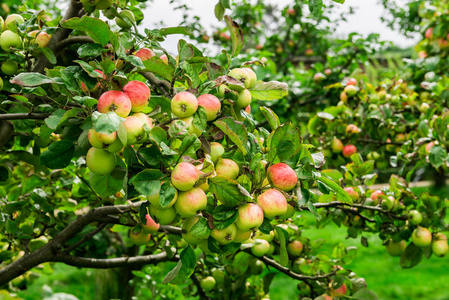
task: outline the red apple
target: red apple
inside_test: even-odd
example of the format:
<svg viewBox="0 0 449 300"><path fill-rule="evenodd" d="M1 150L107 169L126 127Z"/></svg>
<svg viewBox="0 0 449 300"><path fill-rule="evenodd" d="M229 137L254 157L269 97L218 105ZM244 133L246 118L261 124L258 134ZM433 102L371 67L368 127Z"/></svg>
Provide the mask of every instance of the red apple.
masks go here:
<svg viewBox="0 0 449 300"><path fill-rule="evenodd" d="M352 85L355 86L357 85L357 80L355 78L351 78L346 82L346 86Z"/></svg>
<svg viewBox="0 0 449 300"><path fill-rule="evenodd" d="M428 28L425 32L425 38L431 40L433 37L433 28L431 27L432 28Z"/></svg>
<svg viewBox="0 0 449 300"><path fill-rule="evenodd" d="M153 120L145 114L140 112L138 113L134 113L132 116L137 118L141 120L145 126L146 124L150 130L151 129L154 127L153 122Z"/></svg>
<svg viewBox="0 0 449 300"><path fill-rule="evenodd" d="M218 175L228 177L232 179L237 179L237 178L239 174L239 166L233 160L227 159L220 159L216 165L215 170L217 174Z"/></svg>
<svg viewBox="0 0 449 300"><path fill-rule="evenodd" d="M386 249L390 256L401 256L402 254L405 250L407 246L405 241L403 240L396 242L391 239L387 242Z"/></svg>
<svg viewBox="0 0 449 300"><path fill-rule="evenodd" d="M142 61L145 61L153 57L157 55L151 50L147 48L142 48L136 52L135 56L139 57Z"/></svg>
<svg viewBox="0 0 449 300"><path fill-rule="evenodd" d="M205 109L207 116L207 121L211 121L215 119L217 116L221 108L221 104L218 98L213 95L209 94L204 94L199 97L198 98L198 105L203 107Z"/></svg>
<svg viewBox="0 0 449 300"><path fill-rule="evenodd" d="M220 40L223 41L230 41L231 37L226 33L225 32L221 32L219 35Z"/></svg>
<svg viewBox="0 0 449 300"><path fill-rule="evenodd" d="M255 46L256 50L262 50L263 49L263 45L259 44L258 44Z"/></svg>
<svg viewBox="0 0 449 300"><path fill-rule="evenodd" d="M265 217L269 219L273 219L282 215L287 212L287 201L282 193L274 189L268 189L257 197L257 204L262 208Z"/></svg>
<svg viewBox="0 0 449 300"><path fill-rule="evenodd" d="M124 93L119 91L114 90L110 90L102 94L98 100L97 109L100 113L106 113L110 111L114 112L121 117L126 118L131 111L132 105L131 101L128 96Z"/></svg>
<svg viewBox="0 0 449 300"><path fill-rule="evenodd" d="M432 235L428 229L420 226L419 226L413 231L412 236L412 242L418 247L426 247L430 245L432 241Z"/></svg>
<svg viewBox="0 0 449 300"><path fill-rule="evenodd" d="M124 93L128 96L131 102L132 106L131 112L139 112L146 108L148 104L151 94L150 90L146 84L140 81L135 80L127 83L123 88Z"/></svg>
<svg viewBox="0 0 449 300"><path fill-rule="evenodd" d="M340 99L342 102L347 103L348 97L348 95L343 91L340 95Z"/></svg>
<svg viewBox="0 0 449 300"><path fill-rule="evenodd" d="M341 297L345 295L347 291L347 288L345 284L343 283L340 287L332 291L332 295L337 297Z"/></svg>
<svg viewBox="0 0 449 300"><path fill-rule="evenodd" d="M288 8L286 12L287 12L287 14L291 16L295 16L296 14L296 12L294 8Z"/></svg>
<svg viewBox="0 0 449 300"><path fill-rule="evenodd" d="M344 147L342 151L344 157L349 157L357 152L357 148L353 145L350 144L345 146Z"/></svg>
<svg viewBox="0 0 449 300"><path fill-rule="evenodd" d="M308 56L312 56L314 53L313 49L309 48L308 47L305 51L305 55Z"/></svg>
<svg viewBox="0 0 449 300"><path fill-rule="evenodd" d="M303 247L302 243L296 239L288 244L286 248L289 255L294 256L298 256L302 253Z"/></svg>
<svg viewBox="0 0 449 300"><path fill-rule="evenodd" d="M182 92L178 93L172 98L171 103L171 109L173 114L180 118L184 118L188 117L192 115L197 111L198 107L198 102L197 98L191 93L189 92Z"/></svg>
<svg viewBox="0 0 449 300"><path fill-rule="evenodd" d="M160 226L160 224L156 223L149 214L146 214L145 219L146 217L146 223L142 225L142 229L147 233L155 233L159 230Z"/></svg>
<svg viewBox="0 0 449 300"><path fill-rule="evenodd" d="M182 162L176 165L171 174L171 181L175 188L181 191L187 191L193 188L193 187L199 179L200 173L197 168L193 165L187 162Z"/></svg>
<svg viewBox="0 0 449 300"><path fill-rule="evenodd" d="M46 47L52 36L45 32L41 32L36 36L35 41L35 42L38 46L42 48Z"/></svg>
<svg viewBox="0 0 449 300"><path fill-rule="evenodd" d="M270 166L267 171L267 177L271 185L284 191L289 191L293 189L296 185L298 180L297 176L295 172L291 167L286 164L282 163L277 163Z"/></svg>
<svg viewBox="0 0 449 300"><path fill-rule="evenodd" d="M370 196L370 197L373 201L377 201L377 202L379 201L379 197L382 195L384 195L384 193L380 190L376 190L372 192Z"/></svg>
<svg viewBox="0 0 449 300"><path fill-rule="evenodd" d="M264 213L261 207L256 204L252 203L246 203L248 204L241 205L238 209L238 215L237 219L235 223L240 230L247 231L257 229L263 222L264 217Z"/></svg>
<svg viewBox="0 0 449 300"><path fill-rule="evenodd" d="M144 123L139 117L133 116L129 116L127 117L126 117L125 121L120 124L120 128L119 131L122 132L126 132L127 140L126 145L134 145L141 144L147 141L148 139L148 135L144 128Z"/></svg>
<svg viewBox="0 0 449 300"><path fill-rule="evenodd" d="M326 77L323 73L316 73L315 75L314 73L313 80L317 83L319 83L323 81Z"/></svg>
<svg viewBox="0 0 449 300"><path fill-rule="evenodd" d="M349 124L348 126L347 124L346 130L346 134L349 135L355 134L360 132L360 129L356 126L358 125L353 124Z"/></svg>
<svg viewBox="0 0 449 300"><path fill-rule="evenodd" d="M332 70L330 69L325 69L324 71L325 75L330 76L328 75L332 74Z"/></svg>
<svg viewBox="0 0 449 300"><path fill-rule="evenodd" d="M352 199L353 201L357 201L359 198L359 193L352 188L354 187L346 187L344 190L347 192Z"/></svg>
<svg viewBox="0 0 449 300"><path fill-rule="evenodd" d="M249 104L245 109L244 111L249 114L251 113L251 107Z"/></svg>

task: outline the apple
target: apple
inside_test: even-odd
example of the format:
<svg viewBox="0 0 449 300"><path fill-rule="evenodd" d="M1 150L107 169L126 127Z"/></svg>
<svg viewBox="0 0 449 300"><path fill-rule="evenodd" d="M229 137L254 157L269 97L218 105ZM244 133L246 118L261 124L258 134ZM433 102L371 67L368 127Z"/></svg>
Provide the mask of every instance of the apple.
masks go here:
<svg viewBox="0 0 449 300"><path fill-rule="evenodd" d="M252 97L251 94L248 89L244 89L243 91L239 92L237 99L235 102L235 105L237 109L241 109L246 107L251 104Z"/></svg>
<svg viewBox="0 0 449 300"><path fill-rule="evenodd" d="M219 143L215 142L211 142L210 145L211 152L210 153L211 158L212 162L216 163L221 157L224 153L224 147Z"/></svg>
<svg viewBox="0 0 449 300"><path fill-rule="evenodd" d="M357 150L356 146L350 144L345 146L344 147L342 151L344 157L349 157L357 152Z"/></svg>
<svg viewBox="0 0 449 300"><path fill-rule="evenodd" d="M80 1L85 7L88 6L94 6L100 1L98 0L80 0Z"/></svg>
<svg viewBox="0 0 449 300"><path fill-rule="evenodd" d="M334 138L331 142L331 148L334 153L338 153L342 152L344 146L341 140L336 138Z"/></svg>
<svg viewBox="0 0 449 300"><path fill-rule="evenodd" d="M25 22L24 18L21 15L17 14L11 14L7 16L5 20L5 27L9 27L7 26L12 23L21 24Z"/></svg>
<svg viewBox="0 0 449 300"><path fill-rule="evenodd" d="M283 48L280 44L275 50L276 53L278 54L282 54L283 52Z"/></svg>
<svg viewBox="0 0 449 300"><path fill-rule="evenodd" d="M295 16L296 14L296 12L294 8L288 8L287 11L286 11L289 16Z"/></svg>
<svg viewBox="0 0 449 300"><path fill-rule="evenodd" d="M138 246L142 245L146 245L150 240L151 236L152 235L145 232L145 231L140 228L136 227L135 227L129 232L130 234L129 236L134 245L138 245Z"/></svg>
<svg viewBox="0 0 449 300"><path fill-rule="evenodd" d="M142 61L145 61L153 57L157 55L150 49L146 48L142 48L136 52L135 56L139 57Z"/></svg>
<svg viewBox="0 0 449 300"><path fill-rule="evenodd" d="M164 54L160 56L160 59L166 64L168 64L169 60L168 62L168 58L166 54Z"/></svg>
<svg viewBox="0 0 449 300"><path fill-rule="evenodd" d="M194 134L198 137L200 137L203 133L203 131L196 127L195 126L193 123L194 118L192 117L194 116L190 116L188 117L179 119L187 124L188 132L190 134Z"/></svg>
<svg viewBox="0 0 449 300"><path fill-rule="evenodd" d="M289 191L293 189L296 185L298 180L297 176L295 172L291 167L284 163L277 163L270 166L267 171L267 177L272 187L278 188L284 191Z"/></svg>
<svg viewBox="0 0 449 300"><path fill-rule="evenodd" d="M288 244L286 248L289 255L294 256L298 256L302 253L303 247L302 243L296 239Z"/></svg>
<svg viewBox="0 0 449 300"><path fill-rule="evenodd" d="M18 70L19 66L18 63L10 59L9 59L2 63L1 66L1 71L5 74L10 76L16 74Z"/></svg>
<svg viewBox="0 0 449 300"><path fill-rule="evenodd" d="M173 114L180 118L184 118L188 117L192 115L197 111L198 107L198 101L197 99L192 93L188 92L182 92L178 93L172 98L171 103L171 110Z"/></svg>
<svg viewBox="0 0 449 300"><path fill-rule="evenodd" d="M197 168L193 165L187 162L182 162L176 165L171 174L171 182L175 188L181 191L186 191L191 190L196 183L200 177L200 173Z"/></svg>
<svg viewBox="0 0 449 300"><path fill-rule="evenodd" d="M250 263L249 268L249 273L252 275L258 275L262 274L263 271L265 267L265 265L262 261L258 260L254 260L256 261Z"/></svg>
<svg viewBox="0 0 449 300"><path fill-rule="evenodd" d="M321 83L326 77L323 73L315 73L313 77L313 80L317 83Z"/></svg>
<svg viewBox="0 0 449 300"><path fill-rule="evenodd" d="M345 284L343 283L339 288L335 289L331 292L331 295L337 297L342 297L346 294L347 290L347 288Z"/></svg>
<svg viewBox="0 0 449 300"><path fill-rule="evenodd" d="M426 247L430 245L432 241L432 235L428 229L420 226L419 226L413 231L412 236L412 242L418 247Z"/></svg>
<svg viewBox="0 0 449 300"><path fill-rule="evenodd" d="M132 116L137 118L141 120L142 121L144 125L144 129L145 129L145 125L147 125L148 129L152 129L154 127L153 122L153 120L147 115L143 113L139 112L140 113L136 113L132 114Z"/></svg>
<svg viewBox="0 0 449 300"><path fill-rule="evenodd" d="M119 16L115 18L116 24L123 29L128 29L132 27L131 23L135 23L135 17L133 13L129 10L122 10L119 14Z"/></svg>
<svg viewBox="0 0 449 300"><path fill-rule="evenodd" d="M252 82L251 81L251 76L249 72L248 73L246 68L234 68L236 69L232 69L229 73L228 76L232 77L240 81L244 84L244 89L248 89ZM243 88L239 86L235 85L231 88L239 92L243 90Z"/></svg>
<svg viewBox="0 0 449 300"><path fill-rule="evenodd" d="M205 241L207 241L207 238L204 239L198 238L194 236L190 233L191 228L198 222L201 217L202 216L196 215L186 219L183 223L181 227L182 231L182 238L188 243L192 245L197 245Z"/></svg>
<svg viewBox="0 0 449 300"><path fill-rule="evenodd" d="M329 76L330 75L332 74L332 70L330 69L325 69L324 71L325 75Z"/></svg>
<svg viewBox="0 0 449 300"><path fill-rule="evenodd" d="M269 234L262 233L261 231L256 231L254 237L254 239L263 239L269 242L272 242L274 238L275 234L275 231L273 230L271 230Z"/></svg>
<svg viewBox="0 0 449 300"><path fill-rule="evenodd" d="M425 32L425 38L431 40L433 37L433 28L432 27L428 28Z"/></svg>
<svg viewBox="0 0 449 300"><path fill-rule="evenodd" d="M225 42L226 41L230 41L231 38L227 33L223 32L222 32L219 34L219 38L220 40Z"/></svg>
<svg viewBox="0 0 449 300"><path fill-rule="evenodd" d="M379 202L379 197L385 194L380 190L376 190L371 193L370 198L377 203Z"/></svg>
<svg viewBox="0 0 449 300"><path fill-rule="evenodd" d="M221 104L218 98L213 95L209 94L204 94L197 98L198 104L198 105L203 107L205 109L207 116L207 121L211 121L215 119L220 111L221 107Z"/></svg>
<svg viewBox="0 0 449 300"><path fill-rule="evenodd" d="M151 94L151 92L147 85L140 81L134 80L129 82L123 87L123 91L129 98L131 102L132 106L131 112L140 112L147 107Z"/></svg>
<svg viewBox="0 0 449 300"><path fill-rule="evenodd" d="M348 95L343 91L340 95L340 99L343 103L347 103L348 97Z"/></svg>
<svg viewBox="0 0 449 300"><path fill-rule="evenodd" d="M347 85L344 89L345 94L349 97L352 97L356 95L358 91L358 87L353 85Z"/></svg>
<svg viewBox="0 0 449 300"><path fill-rule="evenodd" d="M90 171L96 174L101 175L106 175L111 173L114 169L116 165L116 155L105 150L92 147L87 153L86 158L86 164Z"/></svg>
<svg viewBox="0 0 449 300"><path fill-rule="evenodd" d="M19 35L9 30L6 30L1 33L0 38L0 46L3 50L7 52L12 51L11 47L12 48L22 49L22 40Z"/></svg>
<svg viewBox="0 0 449 300"><path fill-rule="evenodd" d="M381 157L381 156L378 152L372 151L374 152L371 152L367 154L367 158L370 160L374 160L376 161L380 159Z"/></svg>
<svg viewBox="0 0 449 300"><path fill-rule="evenodd" d="M0 92L2 90L3 86L4 82L3 84L3 80L0 76Z"/></svg>
<svg viewBox="0 0 449 300"><path fill-rule="evenodd" d="M302 267L300 266L307 264L307 262L305 258L301 257L296 259L295 259L292 265L292 267L293 271L297 273L301 273L302 272L300 268Z"/></svg>
<svg viewBox="0 0 449 300"><path fill-rule="evenodd" d="M287 201L282 193L274 189L268 189L257 197L257 204L262 208L265 217L269 219L273 219L282 215L287 212Z"/></svg>
<svg viewBox="0 0 449 300"><path fill-rule="evenodd" d="M235 243L242 243L246 241L251 237L252 231L249 230L247 231L240 230L237 226L236 228L236 232L235 237L233 241Z"/></svg>
<svg viewBox="0 0 449 300"><path fill-rule="evenodd" d="M432 243L432 251L436 256L441 257L445 256L449 251L449 248L447 238L443 233L436 233L434 236Z"/></svg>
<svg viewBox="0 0 449 300"><path fill-rule="evenodd" d="M309 48L308 47L305 51L305 55L308 56L312 56L314 53L313 49Z"/></svg>
<svg viewBox="0 0 449 300"><path fill-rule="evenodd" d="M126 140L126 145L131 145L142 144L148 140L148 135L144 128L144 123L139 117L133 116L129 116L120 124L119 131L122 132L126 132L127 142Z"/></svg>
<svg viewBox="0 0 449 300"><path fill-rule="evenodd" d="M185 218L193 217L197 212L205 209L207 205L207 197L205 193L202 189L197 187L185 192L181 192L178 194L178 198L174 206L178 214Z"/></svg>
<svg viewBox="0 0 449 300"><path fill-rule="evenodd" d="M396 242L391 239L387 242L386 249L390 256L401 256L402 254L405 250L407 246L405 241L403 240Z"/></svg>
<svg viewBox="0 0 449 300"><path fill-rule="evenodd" d="M31 252L33 252L38 249L41 248L47 244L49 240L48 239L48 238L44 236L41 236L35 239L31 239L29 242L29 245L28 245Z"/></svg>
<svg viewBox="0 0 449 300"><path fill-rule="evenodd" d="M423 218L421 213L419 211L415 210L411 210L409 213L409 218L410 222L414 225L418 225L422 222Z"/></svg>
<svg viewBox="0 0 449 300"><path fill-rule="evenodd" d="M142 226L142 230L147 233L155 233L159 230L160 226L160 224L156 223L149 214L146 214L145 219L146 217L146 223L141 225Z"/></svg>
<svg viewBox="0 0 449 300"><path fill-rule="evenodd" d="M358 200L359 198L359 194L356 190L355 191L353 187L346 187L344 190L347 192L354 202Z"/></svg>
<svg viewBox="0 0 449 300"><path fill-rule="evenodd" d="M216 281L215 281L214 277L210 276L206 276L208 277L203 278L200 283L201 288L205 291L208 292L214 289L215 285L216 285Z"/></svg>
<svg viewBox="0 0 449 300"><path fill-rule="evenodd" d="M147 199L151 204L153 206L158 209L166 209L172 207L175 203L177 199L178 195L178 192L179 191L175 190L175 195L174 197L168 205L164 207L161 206L160 201L160 193L159 193L155 195L145 197L147 198Z"/></svg>
<svg viewBox="0 0 449 300"><path fill-rule="evenodd" d="M250 114L251 112L251 106L249 105L243 110L247 113Z"/></svg>
<svg viewBox="0 0 449 300"><path fill-rule="evenodd" d="M116 113L119 117L126 118L130 114L132 106L131 100L129 98L126 94L120 91L111 90L102 94L98 100L97 109L100 113L106 113L112 111Z"/></svg>
<svg viewBox="0 0 449 300"><path fill-rule="evenodd" d="M124 147L120 140L120 139L117 138L117 133L115 132L111 133L113 134L108 135L104 133L99 133L94 130L95 129L90 129L88 132L88 138L91 145L96 148L106 150L111 153L115 153L118 152Z"/></svg>
<svg viewBox="0 0 449 300"><path fill-rule="evenodd" d="M45 48L49 42L52 36L45 32L40 32L36 37L34 41L40 48ZM31 33L30 34L31 36Z"/></svg>
<svg viewBox="0 0 449 300"><path fill-rule="evenodd" d="M349 124L348 126L347 124L346 130L346 134L349 135L355 134L360 132L360 129L354 124Z"/></svg>
<svg viewBox="0 0 449 300"><path fill-rule="evenodd" d="M239 174L239 167L237 163L230 159L220 159L216 165L215 170L217 174L217 175L222 176L228 177L232 179L237 179L237 178Z"/></svg>
<svg viewBox="0 0 449 300"><path fill-rule="evenodd" d="M428 103L424 102L418 107L418 109L419 111L423 113L425 113L430 109L430 105Z"/></svg>
<svg viewBox="0 0 449 300"><path fill-rule="evenodd" d="M258 43L255 47L256 50L262 50L263 49L263 45L259 44Z"/></svg>
<svg viewBox="0 0 449 300"><path fill-rule="evenodd" d="M261 239L257 239L251 249L252 254L258 257L261 257L267 254L270 250L270 243L265 240Z"/></svg>
<svg viewBox="0 0 449 300"><path fill-rule="evenodd" d="M0 33L4 28L5 24L4 20L0 15Z"/></svg>
<svg viewBox="0 0 449 300"><path fill-rule="evenodd" d="M346 82L346 86L352 85L355 86L357 85L357 80L355 78L351 78Z"/></svg>
<svg viewBox="0 0 449 300"><path fill-rule="evenodd" d="M96 10L105 10L111 7L113 3L113 0L99 0L95 7Z"/></svg>
<svg viewBox="0 0 449 300"><path fill-rule="evenodd" d="M218 241L220 245L225 245L230 243L233 242L236 236L237 232L237 227L233 224L232 224L225 228L220 230L216 228L213 229L210 235L216 240Z"/></svg>
<svg viewBox="0 0 449 300"><path fill-rule="evenodd" d="M248 86L248 89L250 89L255 86L255 85L257 81L257 76L255 72L249 67L244 67L244 70L249 74L250 78L250 82Z"/></svg>
<svg viewBox="0 0 449 300"><path fill-rule="evenodd" d="M429 142L431 143L427 143L425 148L426 154L430 154L430 151L433 146L435 146L435 142Z"/></svg>
<svg viewBox="0 0 449 300"><path fill-rule="evenodd" d="M257 229L263 222L264 217L264 213L261 207L254 203L247 203L242 205L238 209L238 216L235 223L238 228L243 231L247 231Z"/></svg>
<svg viewBox="0 0 449 300"><path fill-rule="evenodd" d="M211 274L214 278L217 284L221 284L225 282L226 274L223 270L215 268L213 268L211 272Z"/></svg>
<svg viewBox="0 0 449 300"><path fill-rule="evenodd" d="M159 209L153 206L150 206L150 213L160 225L168 225L172 223L175 219L177 215L177 213L174 207L173 206L168 208L163 209Z"/></svg>

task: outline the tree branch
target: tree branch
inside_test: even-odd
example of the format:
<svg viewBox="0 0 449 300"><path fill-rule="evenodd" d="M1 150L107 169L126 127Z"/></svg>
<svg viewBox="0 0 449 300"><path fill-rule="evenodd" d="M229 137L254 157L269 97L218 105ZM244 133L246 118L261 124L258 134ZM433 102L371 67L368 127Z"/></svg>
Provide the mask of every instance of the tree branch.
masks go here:
<svg viewBox="0 0 449 300"><path fill-rule="evenodd" d="M196 276L195 274L192 274L190 278L197 288L198 294L200 297L200 299L203 299L210 300L211 298L207 296L204 290L202 289L201 284L199 280Z"/></svg>
<svg viewBox="0 0 449 300"><path fill-rule="evenodd" d="M66 39L60 41L55 47L55 51L59 51L70 45L75 44L77 44L82 43L80 44L94 43L93 39L88 36L71 36L73 37L64 38Z"/></svg>
<svg viewBox="0 0 449 300"><path fill-rule="evenodd" d="M369 143L383 145L402 145L405 143L401 142L394 142L396 141L387 142L376 140L365 138L361 138L363 139L358 139L359 142Z"/></svg>
<svg viewBox="0 0 449 300"><path fill-rule="evenodd" d="M29 119L44 119L51 115L50 114L44 113L13 113L9 114L1 114L0 116L0 120L10 120Z"/></svg>
<svg viewBox="0 0 449 300"><path fill-rule="evenodd" d="M107 225L107 223L100 223L97 228L91 232L85 235L81 240L70 246L64 250L65 253L69 253L85 242L90 239L95 235L104 229Z"/></svg>
<svg viewBox="0 0 449 300"><path fill-rule="evenodd" d="M165 80L161 80L156 77L153 73L149 72L140 72L140 74L144 76L150 83L153 88L154 89L158 89L165 97L170 98L173 96L173 91L169 82Z"/></svg>

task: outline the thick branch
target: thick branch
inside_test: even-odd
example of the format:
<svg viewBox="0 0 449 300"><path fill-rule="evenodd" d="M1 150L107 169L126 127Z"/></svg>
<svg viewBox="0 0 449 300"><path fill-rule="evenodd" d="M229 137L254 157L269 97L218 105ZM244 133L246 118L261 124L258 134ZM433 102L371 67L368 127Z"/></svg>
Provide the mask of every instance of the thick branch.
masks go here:
<svg viewBox="0 0 449 300"><path fill-rule="evenodd" d="M12 113L8 114L1 114L0 116L0 120L9 120L28 119L44 119L51 115L50 114L44 113Z"/></svg>
<svg viewBox="0 0 449 300"><path fill-rule="evenodd" d="M165 80L161 80L156 77L153 73L149 72L140 72L140 74L144 76L150 83L153 88L154 89L158 89L165 97L170 98L172 97L172 91L171 86L169 82Z"/></svg>
<svg viewBox="0 0 449 300"><path fill-rule="evenodd" d="M59 42L55 47L55 51L59 51L65 48L70 45L75 44L77 44L82 43L80 44L94 43L93 39L87 36L71 36L73 37L69 37Z"/></svg>

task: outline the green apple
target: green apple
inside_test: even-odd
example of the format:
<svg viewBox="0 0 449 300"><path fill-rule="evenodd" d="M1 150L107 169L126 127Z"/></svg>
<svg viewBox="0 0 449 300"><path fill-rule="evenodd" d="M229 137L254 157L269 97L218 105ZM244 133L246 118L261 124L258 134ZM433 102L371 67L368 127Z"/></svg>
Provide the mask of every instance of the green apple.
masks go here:
<svg viewBox="0 0 449 300"><path fill-rule="evenodd" d="M251 237L252 231L249 230L247 231L240 230L237 226L237 229L235 237L233 242L238 243L242 243L246 241Z"/></svg>
<svg viewBox="0 0 449 300"><path fill-rule="evenodd" d="M133 13L129 10L122 10L119 14L119 16L115 18L116 24L120 27L124 29L128 29L132 27L132 23L135 23L135 17Z"/></svg>
<svg viewBox="0 0 449 300"><path fill-rule="evenodd" d="M181 191L187 191L192 189L200 177L200 173L197 168L193 165L187 162L182 162L176 165L171 174L171 182L175 188Z"/></svg>
<svg viewBox="0 0 449 300"><path fill-rule="evenodd" d="M248 69L242 68L237 68L232 70L231 70L228 75L240 81L244 84L244 88L246 89L250 86L251 82L251 76L247 70ZM241 86L237 85L232 85L228 83L228 86L232 89L240 92L244 89Z"/></svg>
<svg viewBox="0 0 449 300"><path fill-rule="evenodd" d="M297 273L301 273L301 266L307 264L307 262L305 258L301 257L296 259L295 260L292 265L292 267L293 271Z"/></svg>
<svg viewBox="0 0 449 300"><path fill-rule="evenodd" d="M256 229L263 223L264 213L262 209L259 205L252 203L247 203L242 205L238 209L238 216L235 223L240 230L244 231L248 231Z"/></svg>
<svg viewBox="0 0 449 300"><path fill-rule="evenodd" d="M219 143L215 142L211 142L210 145L211 152L210 153L211 158L212 162L216 163L221 157L224 153L225 151L223 146Z"/></svg>
<svg viewBox="0 0 449 300"><path fill-rule="evenodd" d="M261 261L257 259L257 260L251 262L249 267L249 271L251 275L260 275L263 271L265 267L265 264Z"/></svg>
<svg viewBox="0 0 449 300"><path fill-rule="evenodd" d="M16 74L18 70L19 66L18 63L12 60L8 59L1 65L1 71L5 74L10 76Z"/></svg>
<svg viewBox="0 0 449 300"><path fill-rule="evenodd" d="M178 93L172 98L171 103L171 110L173 114L180 118L185 118L191 116L197 111L198 107L198 101L196 97L192 93L188 92L181 92L179 93Z"/></svg>
<svg viewBox="0 0 449 300"><path fill-rule="evenodd" d="M254 237L254 239L263 239L269 242L273 241L274 237L274 230L271 230L269 234L265 234L260 231L256 231Z"/></svg>
<svg viewBox="0 0 449 300"><path fill-rule="evenodd" d="M252 254L258 257L261 257L267 254L270 250L270 243L265 240L261 239L257 239L251 249Z"/></svg>
<svg viewBox="0 0 449 300"><path fill-rule="evenodd" d="M33 252L38 249L46 245L48 242L49 241L47 237L43 236L41 236L35 239L30 240L29 244L29 248L31 252Z"/></svg>
<svg viewBox="0 0 449 300"><path fill-rule="evenodd" d="M208 292L214 289L215 285L216 285L216 281L215 281L214 277L210 276L203 278L200 283L201 288L205 291Z"/></svg>
<svg viewBox="0 0 449 300"><path fill-rule="evenodd" d="M162 225L168 225L172 223L175 219L177 215L177 213L174 207L173 206L168 208L162 209L158 209L153 206L150 206L150 214L155 218L157 222Z"/></svg>
<svg viewBox="0 0 449 300"><path fill-rule="evenodd" d="M0 16L0 33L2 31L5 25L4 19Z"/></svg>
<svg viewBox="0 0 449 300"><path fill-rule="evenodd" d="M111 7L113 3L113 0L99 0L95 7L96 10L105 10Z"/></svg>
<svg viewBox="0 0 449 300"><path fill-rule="evenodd" d="M237 179L237 178L239 174L239 167L237 163L230 159L220 159L216 165L215 170L217 174L217 175L222 176L228 177L232 179Z"/></svg>
<svg viewBox="0 0 449 300"><path fill-rule="evenodd" d="M205 209L207 205L207 197L205 193L201 188L197 187L185 192L181 192L178 194L178 198L174 206L178 214L185 218L193 217L197 212Z"/></svg>
<svg viewBox="0 0 449 300"><path fill-rule="evenodd" d="M415 210L411 210L409 213L409 218L410 222L414 225L419 225L422 221L423 218L421 213L419 211Z"/></svg>
<svg viewBox="0 0 449 300"><path fill-rule="evenodd" d="M236 236L237 232L237 227L233 224L232 224L227 227L223 229L218 229L214 228L211 233L211 235L214 239L218 241L220 245L225 245L230 243L233 242Z"/></svg>
<svg viewBox="0 0 449 300"><path fill-rule="evenodd" d="M336 138L334 138L331 142L331 148L334 153L338 153L342 152L344 146L341 140Z"/></svg>
<svg viewBox="0 0 449 300"><path fill-rule="evenodd" d="M351 85L347 85L344 89L344 91L348 97L352 97L356 95L358 91L359 90L357 86Z"/></svg>
<svg viewBox="0 0 449 300"><path fill-rule="evenodd" d="M250 82L247 88L249 89L255 86L255 85L257 81L257 76L255 72L249 67L245 67L244 70L249 74L250 78Z"/></svg>
<svg viewBox="0 0 449 300"><path fill-rule="evenodd" d="M184 222L181 227L182 231L182 238L187 242L192 245L197 245L205 241L207 241L207 238L198 238L192 235L190 231L193 226L198 222L201 217L202 216L196 215L186 219Z"/></svg>
<svg viewBox="0 0 449 300"><path fill-rule="evenodd" d="M432 241L432 235L428 229L420 226L419 226L413 231L412 236L412 242L418 247L426 247L430 245Z"/></svg>
<svg viewBox="0 0 449 300"><path fill-rule="evenodd" d="M0 46L3 50L8 52L13 50L10 48L14 48L21 49L22 47L22 40L19 35L9 30L6 30L1 33L0 38Z"/></svg>
<svg viewBox="0 0 449 300"><path fill-rule="evenodd" d="M436 233L434 236L432 243L432 251L436 256L441 257L445 256L449 251L449 248L447 238L443 233Z"/></svg>
<svg viewBox="0 0 449 300"><path fill-rule="evenodd" d="M5 27L7 27L10 25L8 24L16 23L17 25L19 24L23 24L25 21L23 17L21 15L17 14L11 14L7 16L5 20Z"/></svg>
<svg viewBox="0 0 449 300"><path fill-rule="evenodd" d="M294 256L298 256L302 253L303 247L302 243L296 239L288 244L286 248L289 255Z"/></svg>
<svg viewBox="0 0 449 300"><path fill-rule="evenodd" d="M251 94L248 89L244 89L243 91L239 92L237 99L235 102L235 105L236 109L241 109L246 108L249 104L250 106L252 98Z"/></svg>
<svg viewBox="0 0 449 300"><path fill-rule="evenodd" d="M391 239L390 239L387 244L386 247L387 252L392 256L401 256L402 254L405 250L407 246L405 241L403 240L396 242Z"/></svg>
<svg viewBox="0 0 449 300"><path fill-rule="evenodd" d="M2 90L4 83L3 84L3 80L0 76L0 92Z"/></svg>
<svg viewBox="0 0 449 300"><path fill-rule="evenodd" d="M96 6L94 5L98 4L99 0L80 0L81 3L85 6Z"/></svg>
<svg viewBox="0 0 449 300"><path fill-rule="evenodd" d="M116 155L105 150L92 147L87 153L86 158L86 164L90 171L98 175L106 175L111 173L114 169L116 165Z"/></svg>
<svg viewBox="0 0 449 300"><path fill-rule="evenodd" d="M226 275L224 271L220 269L214 268L213 270L212 268L211 274L214 278L217 284L221 284L225 282L225 279Z"/></svg>
<svg viewBox="0 0 449 300"><path fill-rule="evenodd" d="M138 226L135 227L129 231L129 237L131 241L132 241L134 245L138 245L138 246L142 245L146 245L150 241L151 235L147 233Z"/></svg>
<svg viewBox="0 0 449 300"><path fill-rule="evenodd" d="M133 116L127 116L125 121L121 123L119 128L119 132L125 132L127 139L126 145L131 145L142 144L148 140L148 135L144 128L144 123L139 117Z"/></svg>

